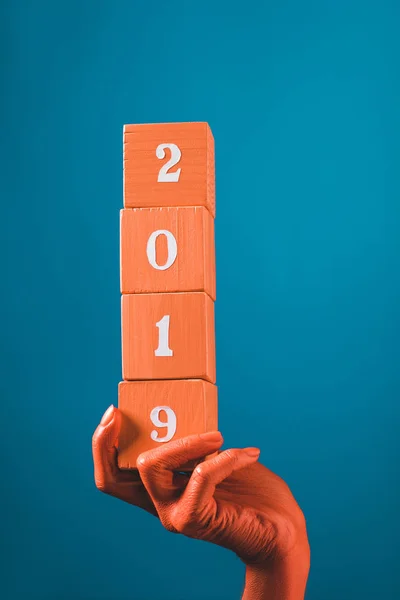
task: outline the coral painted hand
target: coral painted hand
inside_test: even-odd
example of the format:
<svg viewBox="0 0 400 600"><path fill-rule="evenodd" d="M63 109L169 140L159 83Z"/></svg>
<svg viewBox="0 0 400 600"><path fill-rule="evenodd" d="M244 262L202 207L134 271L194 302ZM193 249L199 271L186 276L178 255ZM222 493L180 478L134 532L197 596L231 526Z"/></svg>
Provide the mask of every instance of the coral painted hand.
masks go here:
<svg viewBox="0 0 400 600"><path fill-rule="evenodd" d="M220 450L223 440L220 433L216 432L182 438L141 454L137 462L138 471L121 471L117 464L117 447L121 418L120 412L112 406L105 414L93 437L93 454L96 486L102 491L144 509L158 517L165 528L170 531L217 544L233 551L246 565L246 586L242 600L303 600L309 570L310 554L304 516L285 482L257 461L260 451L255 448L225 450L195 468L191 475L184 475L179 472L182 465Z"/></svg>

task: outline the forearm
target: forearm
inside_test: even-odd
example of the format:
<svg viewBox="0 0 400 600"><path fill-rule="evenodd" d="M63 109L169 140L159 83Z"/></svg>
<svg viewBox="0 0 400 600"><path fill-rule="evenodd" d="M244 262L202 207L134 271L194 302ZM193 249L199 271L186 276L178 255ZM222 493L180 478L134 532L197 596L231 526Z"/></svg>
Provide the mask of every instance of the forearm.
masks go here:
<svg viewBox="0 0 400 600"><path fill-rule="evenodd" d="M242 600L304 600L306 585L308 576L309 566L302 561L302 563L287 562L266 568L246 566L246 572L245 587Z"/></svg>

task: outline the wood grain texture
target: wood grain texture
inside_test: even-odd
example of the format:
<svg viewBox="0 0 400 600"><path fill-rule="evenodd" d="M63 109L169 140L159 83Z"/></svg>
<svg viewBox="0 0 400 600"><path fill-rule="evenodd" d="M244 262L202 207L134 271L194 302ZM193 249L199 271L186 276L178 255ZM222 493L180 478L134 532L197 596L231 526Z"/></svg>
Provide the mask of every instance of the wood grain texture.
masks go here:
<svg viewBox="0 0 400 600"><path fill-rule="evenodd" d="M156 430L158 436L163 437L167 434L167 427L156 427L149 416L155 407L164 406L171 408L176 416L176 431L171 441L188 435L218 430L217 387L206 381L195 380L143 381L123 382L119 383L119 393L118 406L122 413L122 424L119 439L119 455L118 460L120 468L131 469L136 467L136 460L140 453L169 442L156 442L151 437L151 432ZM167 415L164 411L160 411L160 420L166 423ZM188 465L189 469L195 465Z"/></svg>
<svg viewBox="0 0 400 600"><path fill-rule="evenodd" d="M124 208L177 206L205 206L215 218L215 164L214 139L208 124L203 122L184 123L125 125L123 137L124 143ZM157 158L156 149L161 144L176 144L181 152L181 158L175 166L171 167L170 172L174 172L181 168L178 182L158 182L159 171L171 158L170 150L166 149L164 159Z"/></svg>
<svg viewBox="0 0 400 600"><path fill-rule="evenodd" d="M214 220L205 207L177 207L138 209L122 209L120 216L120 252L121 294L141 293L199 291L206 291L214 301L216 296L215 265ZM151 265L147 252L148 242L153 232L160 231L170 231L176 241L177 249L175 261L166 269L160 270ZM168 264L168 243L166 235L157 235L155 244L157 265L163 266Z"/></svg>
<svg viewBox="0 0 400 600"><path fill-rule="evenodd" d="M214 303L206 293L202 292L187 293L155 294L131 294L122 296L122 363L124 380L172 379L196 378L205 379L214 383L216 378L214 312ZM156 356L155 352L159 345L160 329L155 325L167 315L169 316L169 332L168 341L169 349L173 352L173 356Z"/></svg>

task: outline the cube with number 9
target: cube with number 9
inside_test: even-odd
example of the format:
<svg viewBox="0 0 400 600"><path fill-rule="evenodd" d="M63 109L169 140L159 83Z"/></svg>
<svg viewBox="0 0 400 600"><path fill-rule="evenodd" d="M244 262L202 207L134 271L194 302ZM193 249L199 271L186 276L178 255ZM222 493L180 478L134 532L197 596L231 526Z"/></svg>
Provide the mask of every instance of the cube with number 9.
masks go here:
<svg viewBox="0 0 400 600"><path fill-rule="evenodd" d="M122 414L122 423L118 446L118 457L119 467L129 469L136 468L136 461L140 453L177 439L188 435L218 430L217 387L211 383L201 380L172 380L120 382L119 387L119 395L118 406Z"/></svg>

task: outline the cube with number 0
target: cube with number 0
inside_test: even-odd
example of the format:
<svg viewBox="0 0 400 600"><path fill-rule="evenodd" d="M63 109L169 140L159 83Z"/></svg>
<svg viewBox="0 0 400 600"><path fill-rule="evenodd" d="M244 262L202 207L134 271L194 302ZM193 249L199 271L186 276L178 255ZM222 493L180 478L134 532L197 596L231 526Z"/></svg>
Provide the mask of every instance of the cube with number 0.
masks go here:
<svg viewBox="0 0 400 600"><path fill-rule="evenodd" d="M141 209L122 209L120 221L120 235L121 289L122 294L153 292L206 291L215 301L215 265L214 220L205 207L176 207Z"/></svg>
<svg viewBox="0 0 400 600"><path fill-rule="evenodd" d="M119 387L119 395L118 406L122 414L122 422L118 445L118 460L120 468L136 469L136 460L141 453L166 443L188 435L218 430L217 401L217 389L215 385L202 380L170 380L168 381L144 381L120 382Z"/></svg>
<svg viewBox="0 0 400 600"><path fill-rule="evenodd" d="M122 296L122 363L124 380L178 379L195 378L204 379L214 383L216 378L214 314L214 303L205 292L194 292L192 293L145 294L131 294Z"/></svg>
<svg viewBox="0 0 400 600"><path fill-rule="evenodd" d="M124 125L124 207L205 206L215 217L215 179L214 156L214 140L208 124L203 122L185 123Z"/></svg>

